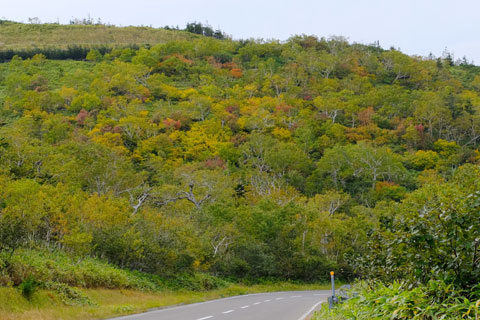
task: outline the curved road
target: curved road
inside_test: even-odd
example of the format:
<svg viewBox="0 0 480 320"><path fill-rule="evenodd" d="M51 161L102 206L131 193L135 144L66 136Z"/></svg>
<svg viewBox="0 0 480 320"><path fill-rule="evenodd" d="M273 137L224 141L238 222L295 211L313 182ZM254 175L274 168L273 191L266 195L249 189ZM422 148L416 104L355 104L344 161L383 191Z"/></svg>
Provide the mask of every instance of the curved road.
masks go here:
<svg viewBox="0 0 480 320"><path fill-rule="evenodd" d="M124 317L114 318L116 320L211 320L304 320L317 307L323 302L326 301L331 292L326 290L321 290L317 291L294 291L253 294L238 296L181 306L173 307Z"/></svg>

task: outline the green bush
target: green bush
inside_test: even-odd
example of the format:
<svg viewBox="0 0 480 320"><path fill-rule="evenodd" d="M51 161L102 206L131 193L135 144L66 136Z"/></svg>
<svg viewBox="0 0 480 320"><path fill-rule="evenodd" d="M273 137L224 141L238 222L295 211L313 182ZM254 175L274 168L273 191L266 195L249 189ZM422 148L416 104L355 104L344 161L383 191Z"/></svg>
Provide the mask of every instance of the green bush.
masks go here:
<svg viewBox="0 0 480 320"><path fill-rule="evenodd" d="M220 288L227 287L229 283L225 281L207 274L199 273L195 273L191 274L185 274L179 275L169 281L168 286L173 289L187 289L195 291L200 291L216 289Z"/></svg>
<svg viewBox="0 0 480 320"><path fill-rule="evenodd" d="M19 289L20 289L22 294L27 300L31 300L32 297L35 291L39 284L32 276L29 276L29 277L22 281L23 282L19 285Z"/></svg>
<svg viewBox="0 0 480 320"><path fill-rule="evenodd" d="M321 311L311 320L319 319L334 320L347 319L367 320L378 319L386 319L405 320L409 319L424 320L430 320L441 319L445 320L464 319L477 319L480 315L480 285L468 295L466 291L459 290L441 281L431 281L427 284L410 289L405 282L395 282L390 285L377 284L369 287L364 284L357 284L354 288L352 293L355 297L337 306L332 310L328 310L328 306L324 306Z"/></svg>
<svg viewBox="0 0 480 320"><path fill-rule="evenodd" d="M176 290L181 289L200 291L221 288L230 285L227 281L202 273L193 273L176 275L168 278L164 278L157 275L136 271L121 269L110 264L93 258L87 258L79 259L68 255L62 251L57 250L51 251L44 249L18 249L12 257L0 257L7 262L0 265L0 274L2 282L18 285L26 290L33 290L35 284L43 283L46 288L54 289L74 287L95 288L127 288L151 291L158 291L166 289Z"/></svg>
<svg viewBox="0 0 480 320"><path fill-rule="evenodd" d="M78 290L67 285L62 283L52 282L48 282L42 286L46 289L55 291L60 296L63 303L67 305L75 306L88 305L94 305L90 298L82 293Z"/></svg>
<svg viewBox="0 0 480 320"><path fill-rule="evenodd" d="M71 286L86 287L127 288L137 287L140 285L135 277L128 271L119 269L107 263L96 260L92 258L86 258L79 261L71 257L60 251L50 252L46 250L34 250L20 249L9 260L9 264L8 273L14 284L19 284L30 275L33 275L38 281L43 282L53 281L67 284Z"/></svg>
<svg viewBox="0 0 480 320"><path fill-rule="evenodd" d="M366 277L377 279L390 283L395 280L405 280L413 284L426 283L430 280L443 280L463 289L468 289L476 285L480 276L480 271L478 257L478 251L480 232L480 217L479 213L480 203L480 171L477 165L466 165L457 169L454 176L448 181L437 185L427 185L409 194L407 198L400 203L393 204L381 212L381 226L374 231L367 244L370 252L362 256L358 255L356 261L358 271Z"/></svg>

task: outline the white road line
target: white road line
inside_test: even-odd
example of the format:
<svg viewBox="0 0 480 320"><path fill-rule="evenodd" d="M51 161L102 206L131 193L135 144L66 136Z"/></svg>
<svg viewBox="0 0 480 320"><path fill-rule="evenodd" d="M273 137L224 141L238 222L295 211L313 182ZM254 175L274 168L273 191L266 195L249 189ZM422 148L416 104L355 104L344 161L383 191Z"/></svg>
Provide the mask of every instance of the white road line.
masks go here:
<svg viewBox="0 0 480 320"><path fill-rule="evenodd" d="M264 302L270 302L272 300L268 299L270 300L264 300Z"/></svg>
<svg viewBox="0 0 480 320"><path fill-rule="evenodd" d="M134 314L132 315L115 318L115 320L133 320L143 316L144 315L150 315L161 314L171 312L175 310L184 309L191 309L201 305L213 304L218 303L221 301L225 301L248 297L252 297L256 296L260 298L261 297L266 295L270 295L273 293L268 292L266 293L256 293L230 297L219 299L202 302L183 305L174 306L158 309L153 309L144 313L138 314ZM294 292L288 291L279 291L274 294L291 294ZM323 294L315 293L314 296L321 296L326 297L332 294ZM214 317L213 315L203 319L203 320L210 319ZM305 294L309 294L306 291Z"/></svg>
<svg viewBox="0 0 480 320"><path fill-rule="evenodd" d="M212 300L203 302L195 303L184 305L168 307L157 310L148 311L146 314L152 314L170 312L174 310L189 308L193 308L200 305L210 304L217 303L220 301L224 301L237 299L247 297L259 296L264 295L269 295L273 293L267 292L265 293L255 293L229 297L225 298ZM115 320L124 320L133 318L136 319L140 314L134 314L132 315L115 318ZM279 291L278 294L282 293L286 293L288 291Z"/></svg>
<svg viewBox="0 0 480 320"><path fill-rule="evenodd" d="M283 297L279 297L274 300L280 300L285 299Z"/></svg>
<svg viewBox="0 0 480 320"><path fill-rule="evenodd" d="M204 320L209 319L214 317L212 316L205 316L207 317L203 317L196 320Z"/></svg>
<svg viewBox="0 0 480 320"><path fill-rule="evenodd" d="M242 309L248 308L249 306L250 305L246 305L246 306L239 307Z"/></svg>
<svg viewBox="0 0 480 320"><path fill-rule="evenodd" d="M289 297L291 298L298 298L303 297L301 295L298 295L294 296Z"/></svg>
<svg viewBox="0 0 480 320"><path fill-rule="evenodd" d="M253 303L253 305L257 305L261 303L262 302L257 302Z"/></svg>
<svg viewBox="0 0 480 320"><path fill-rule="evenodd" d="M317 303L309 310L298 319L299 320L305 320L310 314L311 313L315 310L316 307L324 302L325 301L320 301Z"/></svg>
<svg viewBox="0 0 480 320"><path fill-rule="evenodd" d="M235 311L233 310L230 310L222 312L223 314L227 314Z"/></svg>

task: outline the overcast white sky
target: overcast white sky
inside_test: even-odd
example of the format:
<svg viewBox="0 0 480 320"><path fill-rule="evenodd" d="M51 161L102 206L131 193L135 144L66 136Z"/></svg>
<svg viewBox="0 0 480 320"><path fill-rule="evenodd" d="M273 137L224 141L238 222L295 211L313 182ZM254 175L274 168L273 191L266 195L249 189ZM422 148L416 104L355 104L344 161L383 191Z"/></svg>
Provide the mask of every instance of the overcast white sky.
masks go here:
<svg viewBox="0 0 480 320"><path fill-rule="evenodd" d="M242 38L285 39L296 34L310 34L327 37L334 35L346 36L351 42L371 43L379 39L381 47L387 48L394 46L409 54L424 55L431 53L440 57L446 46L458 58L465 56L480 66L480 0L329 0L236 0L104 0L0 0L0 17L11 20L27 22L29 17L37 17L44 22L53 22L68 23L71 18L84 18L89 15L102 21L118 25L146 25L156 27L168 25L179 25L182 29L188 21L209 22L215 28L220 28L235 39Z"/></svg>

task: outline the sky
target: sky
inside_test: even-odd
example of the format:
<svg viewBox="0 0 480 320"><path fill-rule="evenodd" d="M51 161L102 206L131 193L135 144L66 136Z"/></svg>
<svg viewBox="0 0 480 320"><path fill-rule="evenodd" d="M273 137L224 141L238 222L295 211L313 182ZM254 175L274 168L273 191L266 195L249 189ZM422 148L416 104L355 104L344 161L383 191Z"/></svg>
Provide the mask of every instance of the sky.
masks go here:
<svg viewBox="0 0 480 320"><path fill-rule="evenodd" d="M167 0L40 0L0 0L0 17L4 19L27 22L29 18L37 17L43 22L53 22L68 23L73 18L85 18L89 16L107 23L124 26L137 25L160 27L167 25L185 27L186 23L196 21L209 24L213 27L220 29L235 39L256 38L285 40L293 35L302 34L315 35L319 37L344 36L351 42L369 44L379 40L381 46L387 49L393 46L408 54L426 56L431 53L438 57L447 49L454 54L455 59L464 57L480 66L480 0L329 0Z"/></svg>

